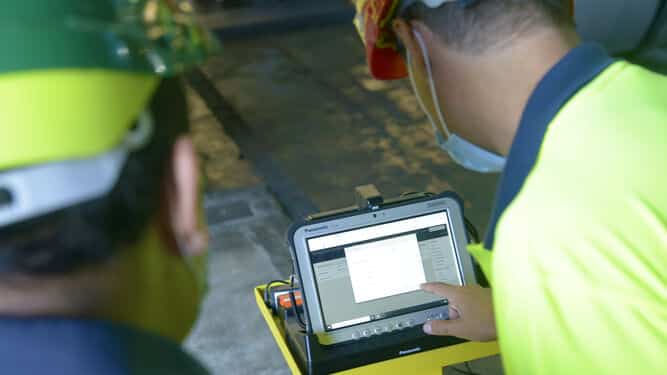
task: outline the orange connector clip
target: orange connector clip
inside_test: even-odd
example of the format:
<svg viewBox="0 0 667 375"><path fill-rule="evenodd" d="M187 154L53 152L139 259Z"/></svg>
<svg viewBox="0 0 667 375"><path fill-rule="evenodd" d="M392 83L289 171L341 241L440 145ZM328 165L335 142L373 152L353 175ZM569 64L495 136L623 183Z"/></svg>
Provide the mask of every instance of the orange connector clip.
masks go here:
<svg viewBox="0 0 667 375"><path fill-rule="evenodd" d="M279 306L280 306L285 309L289 309L292 308L292 301L289 294L285 292L285 294L279 296L278 299ZM297 305L297 306L301 306L303 305L303 301L302 296L300 291L296 291L295 293L294 291L294 298Z"/></svg>

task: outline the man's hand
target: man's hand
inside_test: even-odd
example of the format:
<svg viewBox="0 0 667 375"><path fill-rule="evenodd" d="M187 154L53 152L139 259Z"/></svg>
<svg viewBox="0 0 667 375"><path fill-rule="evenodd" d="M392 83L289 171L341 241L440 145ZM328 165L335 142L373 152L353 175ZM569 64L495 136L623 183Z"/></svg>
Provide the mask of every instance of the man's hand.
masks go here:
<svg viewBox="0 0 667 375"><path fill-rule="evenodd" d="M430 321L423 325L424 332L430 335L453 336L469 340L482 342L495 340L497 337L491 290L474 285L460 287L447 285L442 283L428 283L421 286L423 290L441 297L446 298L449 302L449 314L450 320L436 321Z"/></svg>

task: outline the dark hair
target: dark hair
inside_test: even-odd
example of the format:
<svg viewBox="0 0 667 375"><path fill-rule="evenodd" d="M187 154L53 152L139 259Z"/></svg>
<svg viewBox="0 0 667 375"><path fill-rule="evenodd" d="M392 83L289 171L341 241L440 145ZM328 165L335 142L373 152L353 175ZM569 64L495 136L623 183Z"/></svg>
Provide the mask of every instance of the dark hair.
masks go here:
<svg viewBox="0 0 667 375"><path fill-rule="evenodd" d="M73 272L85 266L104 263L124 244L130 244L137 241L158 208L162 184L174 143L177 137L187 131L188 118L186 100L182 84L179 79L172 78L162 81L151 100L150 109L154 119L155 128L152 140L146 147L130 155L117 184L107 196L18 224L0 229L0 274L46 275Z"/></svg>
<svg viewBox="0 0 667 375"><path fill-rule="evenodd" d="M454 3L446 3L436 9L432 9L420 2L413 4L404 11L401 17L407 20L420 20L434 32L447 45L468 53L479 53L495 46L502 45L515 36L539 26L547 26L563 28L574 28L574 22L571 16L571 2L567 0L482 0L467 7Z"/></svg>

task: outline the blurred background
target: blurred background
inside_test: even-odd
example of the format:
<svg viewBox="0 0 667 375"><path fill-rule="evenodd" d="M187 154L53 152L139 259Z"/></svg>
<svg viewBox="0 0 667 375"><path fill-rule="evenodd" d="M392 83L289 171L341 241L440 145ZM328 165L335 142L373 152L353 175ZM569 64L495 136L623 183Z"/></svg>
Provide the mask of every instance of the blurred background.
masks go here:
<svg viewBox="0 0 667 375"><path fill-rule="evenodd" d="M196 4L202 21L222 40L222 54L188 76L192 130L208 181L206 203L212 239L210 276L211 290L201 318L186 346L217 374L290 374L257 309L252 292L254 287L277 278L287 278L292 271L285 235L290 224L310 213L344 207L354 203L354 187L374 183L388 198L405 192L454 190L464 198L466 215L484 232L492 204L497 177L479 175L466 171L451 161L437 146L429 123L419 108L408 81L382 82L371 79L366 64L363 46L353 25L354 7L346 0L197 0ZM492 358L472 363L472 369L481 374L502 374L499 358Z"/></svg>
<svg viewBox="0 0 667 375"><path fill-rule="evenodd" d="M352 205L354 187L373 183L388 197L415 191L440 192L451 189L464 198L466 215L484 235L498 177L473 174L456 165L436 145L433 133L406 81L383 82L373 80L368 73L362 44L352 24L354 9L349 0L195 0L200 19L222 40L222 53L187 76L193 134L207 179L206 207L211 236L210 292L198 324L186 346L216 374L286 374L290 373L256 307L252 291L255 286L289 276L292 268L285 234L290 224L311 213ZM585 39L599 42L611 52L662 73L667 73L667 6L660 0L582 0L574 2L578 30ZM445 375L470 370L479 374L503 374L499 356L444 370Z"/></svg>
<svg viewBox="0 0 667 375"><path fill-rule="evenodd" d="M466 215L484 234L492 205L497 176L485 176L466 171L451 161L437 146L429 123L420 109L407 81L383 82L373 80L368 73L362 44L352 24L354 9L348 0L196 0L200 18L222 41L222 54L188 76L192 130L207 179L206 209L212 236L210 278L211 290L198 325L186 345L217 374L289 374L288 370L256 307L252 293L254 287L277 278L286 278L292 272L285 232L290 224L310 213L344 207L353 203L353 191L356 186L374 183L388 198L407 192L453 190L464 198ZM471 368L478 374L502 374L500 359L495 357L471 363Z"/></svg>
<svg viewBox="0 0 667 375"><path fill-rule="evenodd" d="M226 147L222 154L203 141L201 147L209 176L211 189L237 188L261 182L268 186L286 206L304 205L280 194L282 179L287 179L318 209L327 210L350 205L353 187L374 182L388 197L411 191L432 191L455 190L465 197L468 216L484 231L496 178L467 172L450 161L445 153L437 148L430 126L417 104L407 80L387 83L374 80L368 74L362 44L352 24L353 9L348 0L322 0L314 1L292 0L199 0L203 22L214 30L223 42L223 53L190 77L194 96L199 98L218 122L217 126L197 127L222 129L238 147ZM273 180L276 171L268 171L261 165L264 158L271 159L271 167L280 171L281 180ZM291 208L289 212L302 213L311 207ZM240 165L254 167L253 173L240 170ZM212 139L202 135L201 140Z"/></svg>

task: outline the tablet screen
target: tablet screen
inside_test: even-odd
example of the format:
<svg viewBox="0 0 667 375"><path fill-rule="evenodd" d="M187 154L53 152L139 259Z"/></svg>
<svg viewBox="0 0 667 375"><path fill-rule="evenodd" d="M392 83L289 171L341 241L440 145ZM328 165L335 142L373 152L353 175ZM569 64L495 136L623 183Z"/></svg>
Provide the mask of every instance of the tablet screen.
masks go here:
<svg viewBox="0 0 667 375"><path fill-rule="evenodd" d="M463 277L451 234L451 225L447 211L430 214L309 239L307 243L320 300L325 327L329 331L407 314L445 304L444 300L420 290L420 284L437 281L455 285L463 285Z"/></svg>

